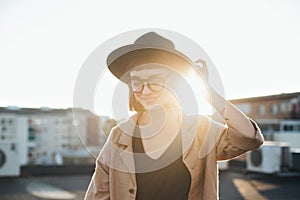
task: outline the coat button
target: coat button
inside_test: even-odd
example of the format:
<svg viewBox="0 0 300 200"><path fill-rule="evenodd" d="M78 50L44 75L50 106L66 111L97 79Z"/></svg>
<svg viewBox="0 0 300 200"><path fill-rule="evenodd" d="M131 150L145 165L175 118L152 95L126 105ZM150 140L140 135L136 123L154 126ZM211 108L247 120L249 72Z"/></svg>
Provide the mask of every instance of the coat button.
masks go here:
<svg viewBox="0 0 300 200"><path fill-rule="evenodd" d="M134 189L132 188L130 188L129 191L130 194L133 194L134 193Z"/></svg>

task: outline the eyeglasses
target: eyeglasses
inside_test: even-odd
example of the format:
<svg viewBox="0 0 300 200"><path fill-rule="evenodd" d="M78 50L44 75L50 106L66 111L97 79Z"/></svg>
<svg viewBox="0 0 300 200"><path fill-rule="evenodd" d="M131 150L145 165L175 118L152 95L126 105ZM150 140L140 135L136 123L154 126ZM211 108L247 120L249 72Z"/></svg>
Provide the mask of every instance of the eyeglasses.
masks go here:
<svg viewBox="0 0 300 200"><path fill-rule="evenodd" d="M162 91L165 86L166 78L168 77L161 78L163 77L151 77L153 78L145 79L141 79L137 78L131 79L131 86L134 93L141 93L146 85L152 92L158 92Z"/></svg>

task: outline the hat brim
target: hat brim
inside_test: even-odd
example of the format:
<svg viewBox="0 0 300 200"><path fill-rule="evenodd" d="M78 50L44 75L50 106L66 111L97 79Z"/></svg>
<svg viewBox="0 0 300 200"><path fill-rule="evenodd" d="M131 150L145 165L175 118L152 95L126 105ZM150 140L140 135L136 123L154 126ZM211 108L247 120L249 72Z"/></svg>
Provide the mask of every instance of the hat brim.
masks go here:
<svg viewBox="0 0 300 200"><path fill-rule="evenodd" d="M175 51L171 51L163 49L153 48L142 48L134 47L134 45L129 45L120 48L113 52L108 56L107 63L108 67L112 74L123 82L127 82L127 78L123 77L131 70L135 67L141 65L151 63L157 63L168 67L179 73L185 74L189 72L194 67L194 63L188 58L184 55L179 52Z"/></svg>

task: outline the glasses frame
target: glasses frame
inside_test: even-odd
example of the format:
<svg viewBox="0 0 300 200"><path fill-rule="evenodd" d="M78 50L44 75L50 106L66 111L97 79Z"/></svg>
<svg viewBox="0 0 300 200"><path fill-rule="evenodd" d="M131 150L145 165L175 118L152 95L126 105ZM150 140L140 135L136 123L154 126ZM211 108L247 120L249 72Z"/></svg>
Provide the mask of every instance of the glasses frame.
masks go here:
<svg viewBox="0 0 300 200"><path fill-rule="evenodd" d="M166 84L165 84L168 78L171 74L169 72L169 74L163 77L156 76L151 78L146 79L142 79L136 78L130 80L130 85L133 92L134 93L140 93L144 90L145 86L146 85L151 91L152 92L158 92L162 91L165 87ZM135 91L132 84L132 80L139 81L140 81L141 85L142 86L138 87ZM154 86L162 86L158 89L154 89ZM160 82L157 81L159 78L160 80ZM153 81L155 79L157 80L155 81Z"/></svg>

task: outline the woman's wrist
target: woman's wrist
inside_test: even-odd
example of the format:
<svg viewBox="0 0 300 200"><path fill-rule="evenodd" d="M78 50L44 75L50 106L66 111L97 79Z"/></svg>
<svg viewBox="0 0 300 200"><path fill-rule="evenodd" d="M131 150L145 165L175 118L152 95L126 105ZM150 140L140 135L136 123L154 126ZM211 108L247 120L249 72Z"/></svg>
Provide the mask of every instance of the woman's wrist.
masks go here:
<svg viewBox="0 0 300 200"><path fill-rule="evenodd" d="M226 112L228 105L228 101L214 90L214 89L210 87L210 95L211 99L210 100L211 104L217 113L222 116L222 118L226 119Z"/></svg>

